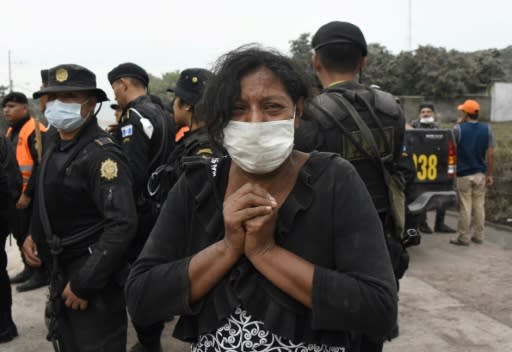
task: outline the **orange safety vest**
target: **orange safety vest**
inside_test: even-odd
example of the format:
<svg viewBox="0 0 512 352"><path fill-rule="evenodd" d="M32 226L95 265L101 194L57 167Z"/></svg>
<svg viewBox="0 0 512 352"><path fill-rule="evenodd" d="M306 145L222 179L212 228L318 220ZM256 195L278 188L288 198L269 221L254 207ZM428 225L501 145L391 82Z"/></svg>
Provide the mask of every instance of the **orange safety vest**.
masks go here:
<svg viewBox="0 0 512 352"><path fill-rule="evenodd" d="M179 129L175 136L175 142L177 142L184 137L185 133L191 130L190 129L188 126L184 126Z"/></svg>
<svg viewBox="0 0 512 352"><path fill-rule="evenodd" d="M30 118L22 127L19 134L16 149L16 158L19 165L20 170L22 177L22 191L24 192L27 187L29 179L32 175L34 161L31 154L30 147L28 141L30 136L35 130L35 126L36 122L34 118L30 116ZM39 122L39 128L43 133L48 129ZM12 127L9 127L6 134L7 137L10 137L12 133Z"/></svg>

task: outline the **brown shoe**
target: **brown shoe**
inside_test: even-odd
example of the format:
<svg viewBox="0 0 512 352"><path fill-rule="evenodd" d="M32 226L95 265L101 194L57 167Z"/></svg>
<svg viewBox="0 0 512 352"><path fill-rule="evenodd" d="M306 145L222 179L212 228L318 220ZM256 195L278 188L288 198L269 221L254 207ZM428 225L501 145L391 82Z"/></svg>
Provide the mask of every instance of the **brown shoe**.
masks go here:
<svg viewBox="0 0 512 352"><path fill-rule="evenodd" d="M461 246L469 246L469 243L463 241L458 238L456 239L452 239L448 242L451 244Z"/></svg>
<svg viewBox="0 0 512 352"><path fill-rule="evenodd" d="M478 244L482 244L483 242L484 241L475 237L472 237L471 240L473 243Z"/></svg>

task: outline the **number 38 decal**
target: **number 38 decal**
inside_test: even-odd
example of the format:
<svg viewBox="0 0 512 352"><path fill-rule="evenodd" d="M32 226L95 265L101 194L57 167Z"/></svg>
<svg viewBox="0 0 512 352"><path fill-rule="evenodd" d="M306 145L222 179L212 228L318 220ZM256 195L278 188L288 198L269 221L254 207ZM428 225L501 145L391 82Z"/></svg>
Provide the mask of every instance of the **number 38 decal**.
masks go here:
<svg viewBox="0 0 512 352"><path fill-rule="evenodd" d="M413 154L413 159L415 167L417 171L417 180L422 181L428 180L432 181L436 180L437 176L438 159L437 155L433 154L429 155L421 154Z"/></svg>

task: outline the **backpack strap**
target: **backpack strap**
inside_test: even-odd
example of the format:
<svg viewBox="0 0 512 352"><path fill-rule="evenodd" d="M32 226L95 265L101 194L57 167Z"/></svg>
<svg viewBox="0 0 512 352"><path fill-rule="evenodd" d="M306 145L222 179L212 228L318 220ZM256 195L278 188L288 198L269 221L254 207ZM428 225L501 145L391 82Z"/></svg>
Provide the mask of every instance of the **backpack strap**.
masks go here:
<svg viewBox="0 0 512 352"><path fill-rule="evenodd" d="M370 147L369 152L373 160L374 160L380 165L386 184L389 185L390 177L389 171L386 168L380 155L378 147L374 137L367 125L361 117L357 111L352 105L342 94L337 93L332 96L328 95L329 98L340 103L349 113L358 127L360 131L362 136L369 146Z"/></svg>
<svg viewBox="0 0 512 352"><path fill-rule="evenodd" d="M126 113L127 117L126 119L129 120L130 118L130 112L135 113L139 118L143 129L143 133L150 141L154 134L155 128L149 119L143 116L139 111L132 107L130 107ZM157 151L149 162L148 167L150 171L156 168L155 163L161 158L163 154L167 144L165 140L168 134L168 128L166 123L162 121L162 139ZM148 132L145 130L148 129Z"/></svg>
<svg viewBox="0 0 512 352"><path fill-rule="evenodd" d="M367 125L356 110L344 96L340 94L336 94L335 97L330 97L330 99L335 99L345 107L360 130L361 134L368 144L370 148L370 152L373 158L372 159L379 163L382 174L386 185L388 189L388 199L390 212L388 214L393 220L394 224L393 235L397 238L402 239L405 221L405 198L403 181L399 178L392 175L386 167L380 155L378 147L373 135Z"/></svg>

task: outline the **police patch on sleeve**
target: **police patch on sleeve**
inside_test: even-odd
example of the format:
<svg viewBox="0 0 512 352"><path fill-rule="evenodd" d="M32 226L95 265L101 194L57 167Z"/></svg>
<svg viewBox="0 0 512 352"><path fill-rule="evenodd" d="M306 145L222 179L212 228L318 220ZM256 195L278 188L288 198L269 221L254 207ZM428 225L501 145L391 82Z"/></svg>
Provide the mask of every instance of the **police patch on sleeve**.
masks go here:
<svg viewBox="0 0 512 352"><path fill-rule="evenodd" d="M111 159L107 159L101 163L100 172L101 177L107 179L107 180L111 180L115 179L118 175L118 166L116 162Z"/></svg>
<svg viewBox="0 0 512 352"><path fill-rule="evenodd" d="M131 124L121 127L121 133L123 138L126 137L132 136L133 134L133 126L134 125Z"/></svg>

